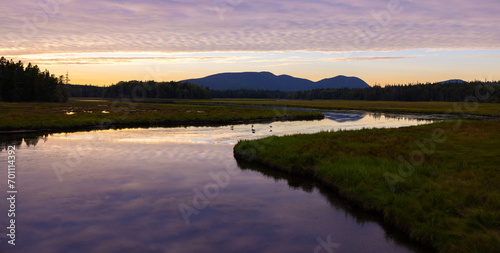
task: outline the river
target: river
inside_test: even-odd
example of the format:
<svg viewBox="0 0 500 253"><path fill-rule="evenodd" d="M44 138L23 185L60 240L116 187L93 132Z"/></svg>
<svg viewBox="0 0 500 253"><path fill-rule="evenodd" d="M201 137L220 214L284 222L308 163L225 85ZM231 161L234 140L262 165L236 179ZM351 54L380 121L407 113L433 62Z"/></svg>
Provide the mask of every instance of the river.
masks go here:
<svg viewBox="0 0 500 253"><path fill-rule="evenodd" d="M260 138L265 136L378 127L398 127L432 123L433 119L417 116L386 115L362 112L325 112L325 119L312 121L279 122L209 127L145 128L55 133L39 137L14 137L0 134L3 149L0 153L0 163L3 170L0 185L0 222L2 229L0 237L0 252L222 252L423 252L427 250L408 241L396 231L384 226L378 218L350 207L328 190L310 180L271 172L265 169L237 163L233 156L233 147L238 140ZM7 153L5 147L16 144L16 175L15 246L8 244L8 216Z"/></svg>

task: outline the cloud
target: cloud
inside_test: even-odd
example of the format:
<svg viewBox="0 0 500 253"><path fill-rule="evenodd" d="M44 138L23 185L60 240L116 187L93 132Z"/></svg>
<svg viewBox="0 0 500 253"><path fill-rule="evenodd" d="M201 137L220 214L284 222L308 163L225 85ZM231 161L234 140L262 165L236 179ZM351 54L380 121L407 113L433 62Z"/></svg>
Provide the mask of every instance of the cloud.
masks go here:
<svg viewBox="0 0 500 253"><path fill-rule="evenodd" d="M247 1L212 0L202 1L188 0L184 1L136 0L117 1L113 0L90 0L86 1L64 0L46 0L40 1L19 0L4 2L2 8L8 14L0 18L0 33L5 34L0 39L0 53L10 56L30 54L76 52L80 53L103 52L192 52L263 51L319 51L328 52L351 51L393 51L415 49L499 49L500 31L496 24L500 23L500 4L495 0L485 0L480 3L465 0L447 1L400 1L401 12L389 12L387 0L324 1L320 0L302 1L297 0L283 1Z"/></svg>
<svg viewBox="0 0 500 253"><path fill-rule="evenodd" d="M468 55L464 56L460 56L462 57L467 58L500 58L500 55Z"/></svg>
<svg viewBox="0 0 500 253"><path fill-rule="evenodd" d="M322 59L325 61L387 61L404 59L408 59L415 58L415 56L386 56L382 57L348 57L336 58Z"/></svg>
<svg viewBox="0 0 500 253"><path fill-rule="evenodd" d="M193 54L173 54L153 52L144 53L142 52L117 52L107 53L97 52L95 53L64 53L56 54L22 55L17 56L16 59L35 64L46 65L69 65L102 64L111 64L152 61L159 62L180 64L185 63L204 62L208 61L213 62L233 62L235 61L248 59L251 57L237 56L201 56Z"/></svg>
<svg viewBox="0 0 500 253"><path fill-rule="evenodd" d="M291 62L287 63L284 63L272 65L267 65L262 67L273 67L282 66L286 66L301 65L310 64L312 63L298 62Z"/></svg>

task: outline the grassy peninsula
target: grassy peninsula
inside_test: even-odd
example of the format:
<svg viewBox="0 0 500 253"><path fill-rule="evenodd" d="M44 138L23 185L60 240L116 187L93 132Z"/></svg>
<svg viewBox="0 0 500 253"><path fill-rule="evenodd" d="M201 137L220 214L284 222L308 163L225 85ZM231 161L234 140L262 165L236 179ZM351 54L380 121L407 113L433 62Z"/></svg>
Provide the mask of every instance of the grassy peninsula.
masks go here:
<svg viewBox="0 0 500 253"><path fill-rule="evenodd" d="M143 103L133 102L129 99L120 99L110 100L93 98L84 100L72 99L65 103L46 103L34 102L14 103L0 102L0 115L3 119L0 123L0 131L19 130L55 130L84 128L100 126L108 127L112 126L123 127L146 126L203 125L235 124L244 122L282 120L319 119L323 117L321 113L290 110L276 110L253 108L245 108L231 107L235 105L254 106L297 107L330 110L361 110L379 112L408 113L440 113L453 114L460 116L500 117L500 104L477 103L423 102L346 101L336 100L288 101L280 101L260 99L228 99L206 100L154 99L147 99Z"/></svg>
<svg viewBox="0 0 500 253"><path fill-rule="evenodd" d="M189 103L204 104L217 104L267 106L296 107L329 110L359 110L379 112L402 113L446 114L457 115L470 115L496 117L500 117L500 103L474 103L473 101L463 102L417 102L395 101L372 101L350 100L282 100L260 99L213 99L209 100L190 100Z"/></svg>
<svg viewBox="0 0 500 253"><path fill-rule="evenodd" d="M313 134L302 134L249 141L241 141L233 148L236 159L267 165L271 169L276 169L295 174L315 177L337 191L342 196L360 207L383 215L384 220L396 226L415 240L431 246L440 252L494 252L500 248L500 121L450 121L426 125L393 129L367 129L355 131L324 132Z"/></svg>
<svg viewBox="0 0 500 253"><path fill-rule="evenodd" d="M94 101L69 101L65 103L37 103L33 102L27 103L0 103L0 130L56 130L95 127L157 126L200 125L234 124L238 123L258 121L313 119L323 119L322 113L314 112L292 111L246 108L200 105L119 102L103 100Z"/></svg>

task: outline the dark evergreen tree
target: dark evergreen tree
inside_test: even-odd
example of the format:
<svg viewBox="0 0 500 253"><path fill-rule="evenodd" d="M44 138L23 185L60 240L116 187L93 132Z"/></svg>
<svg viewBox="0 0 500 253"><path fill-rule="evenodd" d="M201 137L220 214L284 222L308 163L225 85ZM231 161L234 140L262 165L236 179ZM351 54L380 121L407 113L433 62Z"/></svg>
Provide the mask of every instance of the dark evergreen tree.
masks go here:
<svg viewBox="0 0 500 253"><path fill-rule="evenodd" d="M0 101L15 102L29 102L33 101L46 102L64 102L68 100L69 93L61 78L57 78L49 73L48 71L41 72L37 66L29 63L26 69L21 61L16 63L12 60L9 61L2 56L0 59Z"/></svg>
<svg viewBox="0 0 500 253"><path fill-rule="evenodd" d="M102 87L85 85L70 85L69 88L72 97L93 97L116 98L130 98L134 99L153 98L165 98L188 99L207 99L211 97L209 89L201 86L185 82L176 82L172 81L168 82L162 82L148 81L146 82L133 80L126 82L122 81L108 87Z"/></svg>
<svg viewBox="0 0 500 253"><path fill-rule="evenodd" d="M436 101L461 102L470 96L476 97L481 96L480 102L500 103L500 82L486 82L472 81L474 82L452 83L434 83L407 85L391 85L383 87L379 86L359 89L350 89L346 88L338 89L323 89L300 91L290 92L280 91L239 89L241 90L211 90L211 96L214 98L251 98L274 99L300 99L307 100L316 99L357 100L386 101ZM487 98L483 94L488 94Z"/></svg>

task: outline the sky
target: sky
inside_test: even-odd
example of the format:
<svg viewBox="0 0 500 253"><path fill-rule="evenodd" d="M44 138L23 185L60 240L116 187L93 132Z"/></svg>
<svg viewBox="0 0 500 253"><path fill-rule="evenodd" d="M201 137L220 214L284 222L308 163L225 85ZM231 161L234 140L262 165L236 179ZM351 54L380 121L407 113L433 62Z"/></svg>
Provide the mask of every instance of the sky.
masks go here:
<svg viewBox="0 0 500 253"><path fill-rule="evenodd" d="M0 0L4 15L0 16L0 55L16 61L30 62L57 75L69 74L72 83L79 84L108 85L121 81L136 80L176 81L224 72L269 71L277 75L286 74L315 81L340 75L357 76L371 85L402 84L421 82L433 82L451 79L476 80L500 80L500 0L471 0L353 0L349 1L329 0L140 0Z"/></svg>

